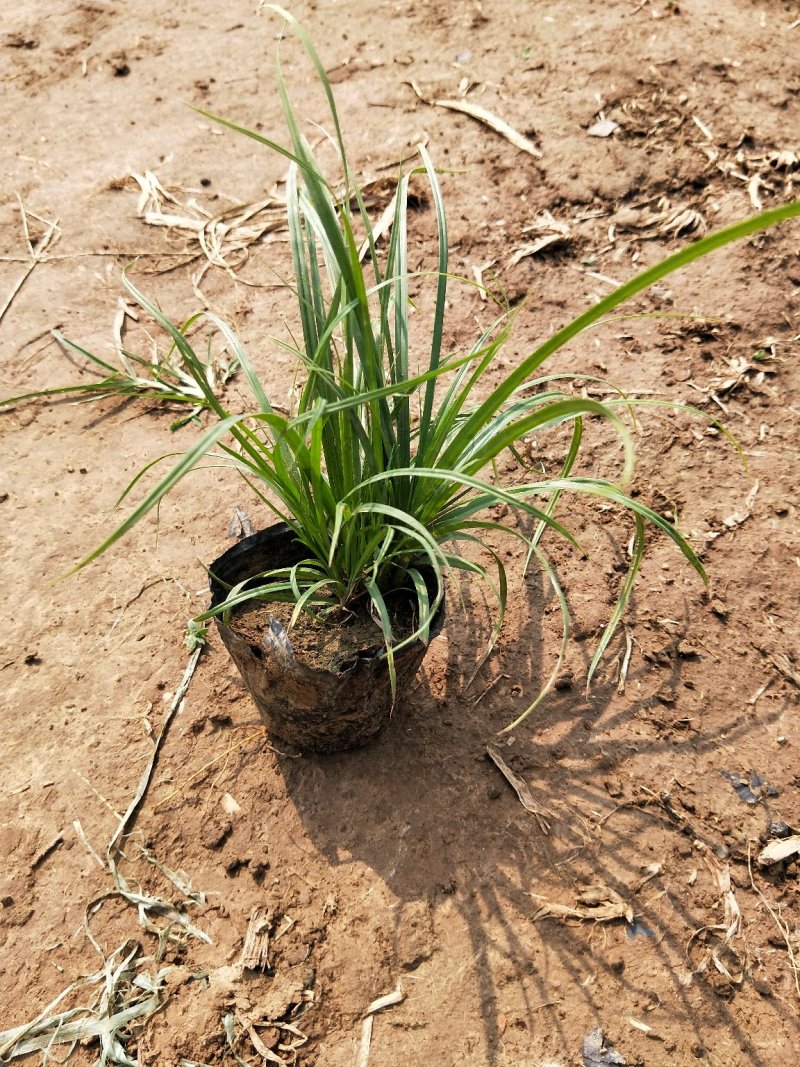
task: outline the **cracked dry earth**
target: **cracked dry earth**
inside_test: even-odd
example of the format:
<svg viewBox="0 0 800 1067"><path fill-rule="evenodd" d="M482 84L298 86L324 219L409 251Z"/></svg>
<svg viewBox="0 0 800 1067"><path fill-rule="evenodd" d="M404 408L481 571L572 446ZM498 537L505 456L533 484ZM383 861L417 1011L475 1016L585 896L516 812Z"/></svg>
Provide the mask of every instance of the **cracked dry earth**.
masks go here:
<svg viewBox="0 0 800 1067"><path fill-rule="evenodd" d="M654 538L630 612L589 693L585 672L623 576L629 529L600 505L563 505L587 558L549 544L575 617L574 641L556 690L497 751L539 817L524 807L485 747L520 712L552 669L559 648L559 611L540 574L522 577L518 544L493 540L514 575L507 629L475 683L465 686L487 633L487 607L472 588L452 589L447 623L388 728L368 747L346 755L295 758L272 748L218 638L212 634L169 730L118 867L128 886L170 903L208 938L157 939L122 896L105 899L84 930L84 910L114 887L104 852L132 799L188 663L182 628L205 604L205 562L220 554L236 506L261 527L270 519L228 472L211 467L183 483L160 511L98 563L66 582L51 582L109 530L113 501L142 464L193 441L193 425L171 430L176 411L139 402L25 403L2 409L1 550L6 610L0 645L3 711L0 829L0 1030L21 1026L122 945L140 977L163 968L161 1006L121 1031L129 1056L152 1065L293 1063L305 1067L627 1065L757 1067L790 1062L800 1036L798 857L758 865L760 850L799 830L798 721L800 226L789 223L676 274L559 354L557 370L606 378L631 394L690 404L708 417L652 407L638 414L636 492L660 512L676 516L712 575L707 593L670 546ZM504 292L517 309L507 364L622 280L700 233L796 196L800 182L800 7L790 0L349 2L299 0L292 9L310 30L333 80L353 164L383 210L398 166L423 138L442 173L454 270ZM190 230L147 223L144 209L198 220L270 198L285 169L262 148L214 127L187 103L271 132L281 128L272 66L279 22L251 0L7 3L0 25L4 154L0 163L0 396L88 380L48 337L52 328L111 360L123 268L178 321L204 300L234 325L275 398L288 402L294 370L277 342L292 305L280 282L290 263L280 212L256 212L228 270L209 265ZM446 343L456 349L470 343L491 314L476 289L454 287ZM540 159L465 115L424 102L465 93L533 142ZM305 121L321 120L320 96L296 42L283 42L285 70ZM421 270L435 265L434 211L422 197L411 219L411 262ZM614 473L618 451L594 426L583 470ZM143 315L125 321L125 345L147 354L164 340ZM358 1060L367 1006L399 987L402 996L373 1014L369 1057ZM563 441L532 441L535 460L557 471ZM97 1040L75 1047L70 1063L94 1063ZM741 445L748 470L709 417L718 417ZM75 989L61 1007L91 1002L99 987ZM158 179L148 205L132 173ZM233 377L225 396L234 406L241 385ZM509 458L506 476L525 477Z"/></svg>

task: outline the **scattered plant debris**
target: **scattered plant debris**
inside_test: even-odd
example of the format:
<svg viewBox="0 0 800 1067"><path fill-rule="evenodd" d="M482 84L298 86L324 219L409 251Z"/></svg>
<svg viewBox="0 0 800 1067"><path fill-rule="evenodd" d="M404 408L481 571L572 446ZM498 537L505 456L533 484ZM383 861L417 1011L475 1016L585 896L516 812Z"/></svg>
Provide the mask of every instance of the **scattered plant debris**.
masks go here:
<svg viewBox="0 0 800 1067"><path fill-rule="evenodd" d="M205 409L211 407L211 403L194 378L189 374L175 344L163 358L155 352L150 359L125 351L122 345L122 332L125 319L135 317L133 310L123 302L114 324L116 351L120 366L116 367L64 337L59 331L54 330L51 335L69 359L71 351L90 361L103 375L85 383L37 390L0 400L0 409L33 400L73 399L90 401L110 396L123 400L131 399L170 405L190 405L190 411L171 425L171 430L177 430ZM198 360L200 369L211 392L216 395L238 370L238 358L225 358L225 346L216 356L209 355L207 361Z"/></svg>
<svg viewBox="0 0 800 1067"><path fill-rule="evenodd" d="M587 887L577 894L575 907L551 902L541 894L530 893L531 898L544 902L535 913L533 917L534 921L550 917L602 923L625 920L629 929L635 926L635 917L632 907L624 901L616 891L605 885L600 884Z"/></svg>
<svg viewBox="0 0 800 1067"><path fill-rule="evenodd" d="M151 969L145 966L153 963L152 958L144 955L140 945L134 941L127 941L105 959L100 970L71 984L30 1022L0 1033L0 1062L5 1063L33 1052L45 1051L45 1060L55 1059L49 1052L56 1045L70 1045L67 1055L56 1062L65 1062L77 1045L97 1040L101 1051L98 1063L117 1065L121 1067L138 1067L139 1059L132 1056L127 1048L136 1028L140 1028L161 1006L163 980L170 968ZM75 991L92 986L100 986L94 997L79 1006L57 1011L58 1006Z"/></svg>
<svg viewBox="0 0 800 1067"><path fill-rule="evenodd" d="M49 221L32 212L26 210L19 195L15 193L21 215L23 231L30 259L26 268L17 280L0 308L0 321L1 321L25 283L36 267L43 259L48 248L60 238L59 219ZM45 228L39 236L34 235L31 219Z"/></svg>
<svg viewBox="0 0 800 1067"><path fill-rule="evenodd" d="M242 951L241 964L245 970L255 970L269 972L271 968L269 956L271 934L273 926L274 915L271 909L264 907L257 907L252 910Z"/></svg>
<svg viewBox="0 0 800 1067"><path fill-rule="evenodd" d="M701 841L695 841L695 847L717 883L724 907L724 923L704 926L694 932L687 945L687 956L690 960L695 946L702 944L704 948L699 961L681 980L685 985L689 985L695 975L705 973L710 963L731 985L741 985L745 974L745 961L733 943L741 931L741 910L732 889L729 865L721 863ZM735 973L731 973L731 967L735 967Z"/></svg>
<svg viewBox="0 0 800 1067"><path fill-rule="evenodd" d="M374 1015L384 1009L402 1002L404 997L400 983L398 982L397 988L393 991L374 1000L366 1010L362 1026L362 1032L357 1063L357 1067L367 1067L369 1058L372 1036Z"/></svg>

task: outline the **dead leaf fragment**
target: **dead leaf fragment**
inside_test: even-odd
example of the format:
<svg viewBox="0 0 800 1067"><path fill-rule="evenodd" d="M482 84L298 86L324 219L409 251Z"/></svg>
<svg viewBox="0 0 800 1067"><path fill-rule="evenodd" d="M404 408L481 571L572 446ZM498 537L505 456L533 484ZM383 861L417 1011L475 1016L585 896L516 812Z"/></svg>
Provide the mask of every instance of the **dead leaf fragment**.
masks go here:
<svg viewBox="0 0 800 1067"><path fill-rule="evenodd" d="M774 665L785 678L800 687L800 673L794 667L792 663L786 655L782 654L774 654L771 658Z"/></svg>
<svg viewBox="0 0 800 1067"><path fill-rule="evenodd" d="M487 746L487 753L514 790L520 802L526 810L532 813L536 818L540 828L544 834L549 834L549 825L544 816L552 814L540 807L535 802L529 787L523 778L515 773L495 750L491 746Z"/></svg>
<svg viewBox="0 0 800 1067"><path fill-rule="evenodd" d="M800 855L800 835L794 835L783 839L772 841L760 852L757 858L757 865L763 868Z"/></svg>
<svg viewBox="0 0 800 1067"><path fill-rule="evenodd" d="M620 128L619 124L612 120L604 117L602 117L586 130L587 135L592 137L603 138L609 138L614 132Z"/></svg>
<svg viewBox="0 0 800 1067"><path fill-rule="evenodd" d="M743 955L738 951L733 942L741 932L741 911L732 888L729 865L720 863L709 849L702 842L696 841L695 846L715 880L721 895L724 912L723 922L704 926L694 931L687 945L687 957L691 958L692 948L699 943L705 945L699 962L681 984L690 984L694 975L704 973L710 962L717 971L733 985L740 985L744 979L745 967ZM735 962L735 973L731 973L730 966Z"/></svg>
<svg viewBox="0 0 800 1067"><path fill-rule="evenodd" d="M272 1022L276 1022L285 1018L294 1006L304 1003L304 990L301 982L295 979L278 975L272 981L265 996L259 1001L252 1013L253 1018Z"/></svg>
<svg viewBox="0 0 800 1067"><path fill-rule="evenodd" d="M531 140L512 127L501 118L480 105L474 104L470 101L457 99L429 99L422 93L414 81L408 83L420 100L427 104L464 113L497 132L520 150L538 159L542 158L542 152Z"/></svg>
<svg viewBox="0 0 800 1067"><path fill-rule="evenodd" d="M227 531L228 538L235 538L239 540L253 535L255 531L252 521L244 509L237 505L234 509Z"/></svg>
<svg viewBox="0 0 800 1067"><path fill-rule="evenodd" d="M509 265L514 266L522 260L527 257L533 256L542 251L546 248L555 244L561 244L566 243L567 239L562 234L552 233L538 239L536 242L521 247L510 258Z"/></svg>

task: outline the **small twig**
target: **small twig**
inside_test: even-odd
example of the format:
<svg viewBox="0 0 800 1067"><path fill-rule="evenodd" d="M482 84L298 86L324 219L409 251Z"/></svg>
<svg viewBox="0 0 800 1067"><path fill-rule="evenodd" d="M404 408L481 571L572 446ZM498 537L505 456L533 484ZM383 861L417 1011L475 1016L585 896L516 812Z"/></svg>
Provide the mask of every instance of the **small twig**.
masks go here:
<svg viewBox="0 0 800 1067"><path fill-rule="evenodd" d="M163 576L159 576L144 583L136 594L129 599L123 606L122 610L124 611L134 603L143 593L161 582L167 585L167 580Z"/></svg>
<svg viewBox="0 0 800 1067"><path fill-rule="evenodd" d="M30 236L27 214L18 193L16 195L22 215L23 228L27 245L30 251L31 258L27 268L19 278L13 287L0 311L0 323L13 301L35 268L42 260L42 255L51 242L58 239L58 219L49 223L47 229L38 243L38 247L34 249Z"/></svg>
<svg viewBox="0 0 800 1067"><path fill-rule="evenodd" d="M713 134L707 125L704 124L696 115L692 115L692 120L698 128L708 140L713 142L714 138Z"/></svg>
<svg viewBox="0 0 800 1067"><path fill-rule="evenodd" d="M748 699L747 704L749 706L755 706L757 702L760 698L774 682L774 677L770 678L756 690L752 697Z"/></svg>
<svg viewBox="0 0 800 1067"><path fill-rule="evenodd" d="M36 870L64 841L63 837L60 833L34 857L30 865L30 870Z"/></svg>
<svg viewBox="0 0 800 1067"><path fill-rule="evenodd" d="M624 693L627 676L633 648L633 640L629 628L625 624L624 629L626 644L626 648L620 670L617 692L620 694Z"/></svg>
<svg viewBox="0 0 800 1067"><path fill-rule="evenodd" d="M507 674L499 674L484 690L473 702L473 706L477 706L492 689L503 679L507 679L511 676Z"/></svg>
<svg viewBox="0 0 800 1067"><path fill-rule="evenodd" d="M365 1016L371 1016L383 1010L388 1007L393 1006L403 1001L404 997L401 985L399 982L395 990L376 999L366 1008Z"/></svg>
<svg viewBox="0 0 800 1067"><path fill-rule="evenodd" d="M159 812L172 800L184 792L189 786L202 777L209 769L222 760L227 761L235 750L245 745L258 736L258 730L237 742L232 742L224 752L210 760L189 777L184 783L155 805L154 811Z"/></svg>
<svg viewBox="0 0 800 1067"><path fill-rule="evenodd" d="M120 842L129 834L147 791L162 746L174 716L181 707L199 658L202 652L203 645L195 650L190 659L181 682L174 696L158 737L154 744L151 757L142 774L134 797L122 818L107 847L107 854L112 871L115 865L113 856L120 853Z"/></svg>
<svg viewBox="0 0 800 1067"><path fill-rule="evenodd" d="M76 819L72 824L79 839L88 853L95 861L101 869L106 870L106 865L92 846L85 834L80 821Z"/></svg>

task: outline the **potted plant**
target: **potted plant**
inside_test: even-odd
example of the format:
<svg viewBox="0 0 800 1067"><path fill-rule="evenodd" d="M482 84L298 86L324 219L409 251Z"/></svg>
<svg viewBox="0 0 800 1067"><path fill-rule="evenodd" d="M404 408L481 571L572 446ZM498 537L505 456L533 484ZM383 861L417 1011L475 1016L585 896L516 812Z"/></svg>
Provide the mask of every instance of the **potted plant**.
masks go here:
<svg viewBox="0 0 800 1067"><path fill-rule="evenodd" d="M75 567L84 567L123 536L214 448L238 471L280 524L238 544L210 565L212 604L198 624L213 617L269 728L277 737L303 748L325 751L360 744L372 736L390 714L401 681L416 670L429 640L442 624L446 573L456 568L485 580L497 601L497 614L484 659L501 630L508 591L504 564L490 548L491 569L468 550L491 530L522 539L526 561L537 559L556 589L568 635L568 606L540 543L545 530L576 542L554 513L563 494L591 494L628 510L634 523L634 544L628 573L591 665L590 678L622 615L638 572L648 525L666 534L705 581L702 564L675 525L624 491L635 466L632 437L622 417L633 402L624 396L602 403L570 394L542 367L554 353L613 309L666 275L717 248L800 213L800 202L779 207L704 238L639 274L552 335L508 372L497 373L495 362L511 327L506 310L466 353L444 353L443 330L449 281L446 219L436 169L423 145L417 170L427 181L438 227L438 270L429 276L436 297L425 359L412 352L409 337L409 266L407 244L409 173L399 179L388 241L381 243L347 159L332 91L312 42L290 14L274 8L299 34L327 95L342 184L328 181L304 136L278 65L278 85L291 142L288 148L225 120L217 120L288 158L287 215L302 341L292 348L305 379L294 411L287 415L275 410L243 346L223 321L205 312L227 341L249 384L254 405L240 414L224 409L186 335L190 322L177 327L125 276L129 294L167 331L216 420L105 541ZM505 485L490 473L497 457L525 436L566 422L573 433L559 476ZM625 448L622 469L606 478L573 475L587 418L610 422ZM495 504L506 504L534 520L534 534L527 539L516 527L486 513ZM302 620L312 649L304 661L295 644ZM318 652L333 633L337 649L330 666ZM254 604L263 614L251 619Z"/></svg>

